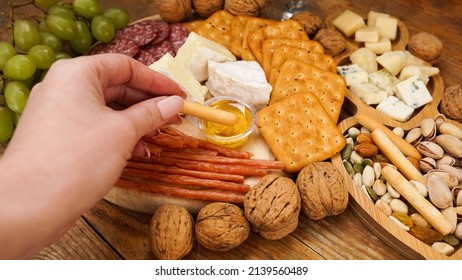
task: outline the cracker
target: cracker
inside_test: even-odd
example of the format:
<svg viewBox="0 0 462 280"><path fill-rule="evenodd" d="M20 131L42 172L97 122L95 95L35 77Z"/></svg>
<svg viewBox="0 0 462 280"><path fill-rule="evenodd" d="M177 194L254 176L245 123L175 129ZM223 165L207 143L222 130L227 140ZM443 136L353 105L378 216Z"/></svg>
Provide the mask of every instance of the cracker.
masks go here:
<svg viewBox="0 0 462 280"><path fill-rule="evenodd" d="M341 110L345 96L346 90L346 83L343 77L335 73L327 71L297 60L287 60L282 66L279 76L273 88L270 98L269 104L271 105L298 93L310 92L318 98L322 106L333 122L337 123Z"/></svg>
<svg viewBox="0 0 462 280"><path fill-rule="evenodd" d="M200 35L204 37L214 41L228 48L230 44L231 30L231 25L234 15L228 12L223 10L219 10L213 14L208 18L204 20L204 22L195 28L195 32Z"/></svg>
<svg viewBox="0 0 462 280"><path fill-rule="evenodd" d="M254 31L267 26L274 24L276 24L278 21L267 19L252 17L247 21L244 32L241 50L241 58L245 60L251 61L255 59L248 45L248 35Z"/></svg>
<svg viewBox="0 0 462 280"><path fill-rule="evenodd" d="M305 49L309 52L318 53L324 53L324 48L319 42L315 41L301 39L279 38L268 38L263 42L262 51L262 67L267 75L267 78L269 78L271 68L271 64L272 58L275 48L281 46L285 46L296 47Z"/></svg>
<svg viewBox="0 0 462 280"><path fill-rule="evenodd" d="M204 23L204 20L197 20L193 21L187 22L182 23L183 25L188 31L193 32L195 31L195 29Z"/></svg>
<svg viewBox="0 0 462 280"><path fill-rule="evenodd" d="M247 38L247 43L256 61L262 64L262 46L265 39L277 37L282 38L288 38L310 40L304 29L303 25L299 22L295 20L288 20L280 22L252 31Z"/></svg>
<svg viewBox="0 0 462 280"><path fill-rule="evenodd" d="M251 17L248 16L238 15L233 18L233 19L231 24L230 45L229 49L236 57L241 58L243 40L245 31L246 25L248 21Z"/></svg>
<svg viewBox="0 0 462 280"><path fill-rule="evenodd" d="M273 153L279 161L283 162L285 167L285 171L292 173L300 171L304 167L312 162L323 161L333 156L342 150L346 143L345 138L323 108L315 95L309 92L293 95L281 101L260 110L257 116L257 125L263 137Z"/></svg>
<svg viewBox="0 0 462 280"><path fill-rule="evenodd" d="M289 59L295 59L312 65L317 67L331 72L336 73L336 69L337 65L336 60L331 56L323 54L317 53L313 53L301 48L296 47L280 46L275 49L273 55L271 63L271 69L269 79L268 79L270 84L274 85L277 79L279 74L280 68L285 61Z"/></svg>

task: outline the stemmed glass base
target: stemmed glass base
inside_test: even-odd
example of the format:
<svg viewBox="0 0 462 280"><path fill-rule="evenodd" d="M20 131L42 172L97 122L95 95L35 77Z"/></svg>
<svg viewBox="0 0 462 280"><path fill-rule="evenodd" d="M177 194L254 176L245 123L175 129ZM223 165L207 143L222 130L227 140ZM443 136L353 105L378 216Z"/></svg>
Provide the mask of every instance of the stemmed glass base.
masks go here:
<svg viewBox="0 0 462 280"><path fill-rule="evenodd" d="M299 0L297 1L289 0L291 1L287 1L284 5L282 12L281 20L285 20L289 19L295 14L299 12L307 10L307 8L303 0Z"/></svg>

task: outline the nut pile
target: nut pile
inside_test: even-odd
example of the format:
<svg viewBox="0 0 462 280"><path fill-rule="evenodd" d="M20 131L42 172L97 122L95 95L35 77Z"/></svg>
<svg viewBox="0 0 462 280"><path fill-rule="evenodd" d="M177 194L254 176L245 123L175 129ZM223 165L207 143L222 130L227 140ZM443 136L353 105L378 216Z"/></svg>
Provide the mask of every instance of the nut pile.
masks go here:
<svg viewBox="0 0 462 280"><path fill-rule="evenodd" d="M346 134L347 144L341 154L344 166L357 186L374 202L376 207L402 228L414 236L443 254L450 255L459 247L462 239L462 170L461 166L462 152L462 130L454 124L447 122L443 115L438 115L434 119L428 118L422 120L419 126L406 133L400 128L396 128L392 131L413 145L422 155L421 160L410 157L406 158L423 174L427 182L426 184L414 180L410 181L419 193L435 206L451 224L453 228L450 234L443 236L431 226L425 218L414 209L381 175L382 168L386 165L391 165L390 161L380 153L379 149L372 140L369 131L362 127L351 127Z"/></svg>

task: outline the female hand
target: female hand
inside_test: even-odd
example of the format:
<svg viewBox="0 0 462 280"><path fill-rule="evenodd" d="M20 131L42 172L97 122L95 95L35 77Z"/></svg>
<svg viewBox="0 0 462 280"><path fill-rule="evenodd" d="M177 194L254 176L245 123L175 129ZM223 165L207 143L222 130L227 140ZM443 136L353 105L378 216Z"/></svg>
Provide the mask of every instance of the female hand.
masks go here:
<svg viewBox="0 0 462 280"><path fill-rule="evenodd" d="M22 258L30 255L58 239L75 221L85 211L92 207L109 191L120 175L132 153L144 153L143 146L138 144L141 137L154 131L161 125L177 119L177 114L182 107L184 94L178 86L170 80L127 56L114 54L105 54L58 61L51 67L44 80L33 88L26 108L0 163L0 249L0 258ZM120 110L111 109L107 104L128 107Z"/></svg>

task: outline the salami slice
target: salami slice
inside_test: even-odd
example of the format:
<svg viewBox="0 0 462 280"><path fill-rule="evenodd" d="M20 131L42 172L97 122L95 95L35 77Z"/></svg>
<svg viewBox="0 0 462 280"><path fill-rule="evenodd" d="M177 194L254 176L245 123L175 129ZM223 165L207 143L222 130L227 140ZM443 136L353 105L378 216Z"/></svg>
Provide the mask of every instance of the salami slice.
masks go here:
<svg viewBox="0 0 462 280"><path fill-rule="evenodd" d="M175 24L171 24L169 37L168 39L175 53L176 54L181 46L183 45L187 38L189 34L189 31L185 28L183 24L177 23L173 23Z"/></svg>
<svg viewBox="0 0 462 280"><path fill-rule="evenodd" d="M153 41L157 38L158 32L151 26L140 22L126 27L118 30L116 33L115 38L121 38L131 40L135 42L140 46L146 45Z"/></svg>
<svg viewBox="0 0 462 280"><path fill-rule="evenodd" d="M170 31L170 24L164 21L160 20L148 20L140 22L140 23L151 27L156 33L156 38L150 43L153 44L158 44L167 39L169 35Z"/></svg>
<svg viewBox="0 0 462 280"><path fill-rule="evenodd" d="M108 43L103 43L99 44L92 49L90 53L90 54L95 55L93 54L113 53L117 53L124 54L130 57L134 57L139 51L139 47L137 43L131 40L126 39L122 38L118 38Z"/></svg>
<svg viewBox="0 0 462 280"><path fill-rule="evenodd" d="M141 47L138 53L134 58L142 63L146 65L149 65L160 59L161 57L167 53L169 53L173 56L175 54L168 40L165 40L161 42L161 43L153 45L151 44Z"/></svg>

